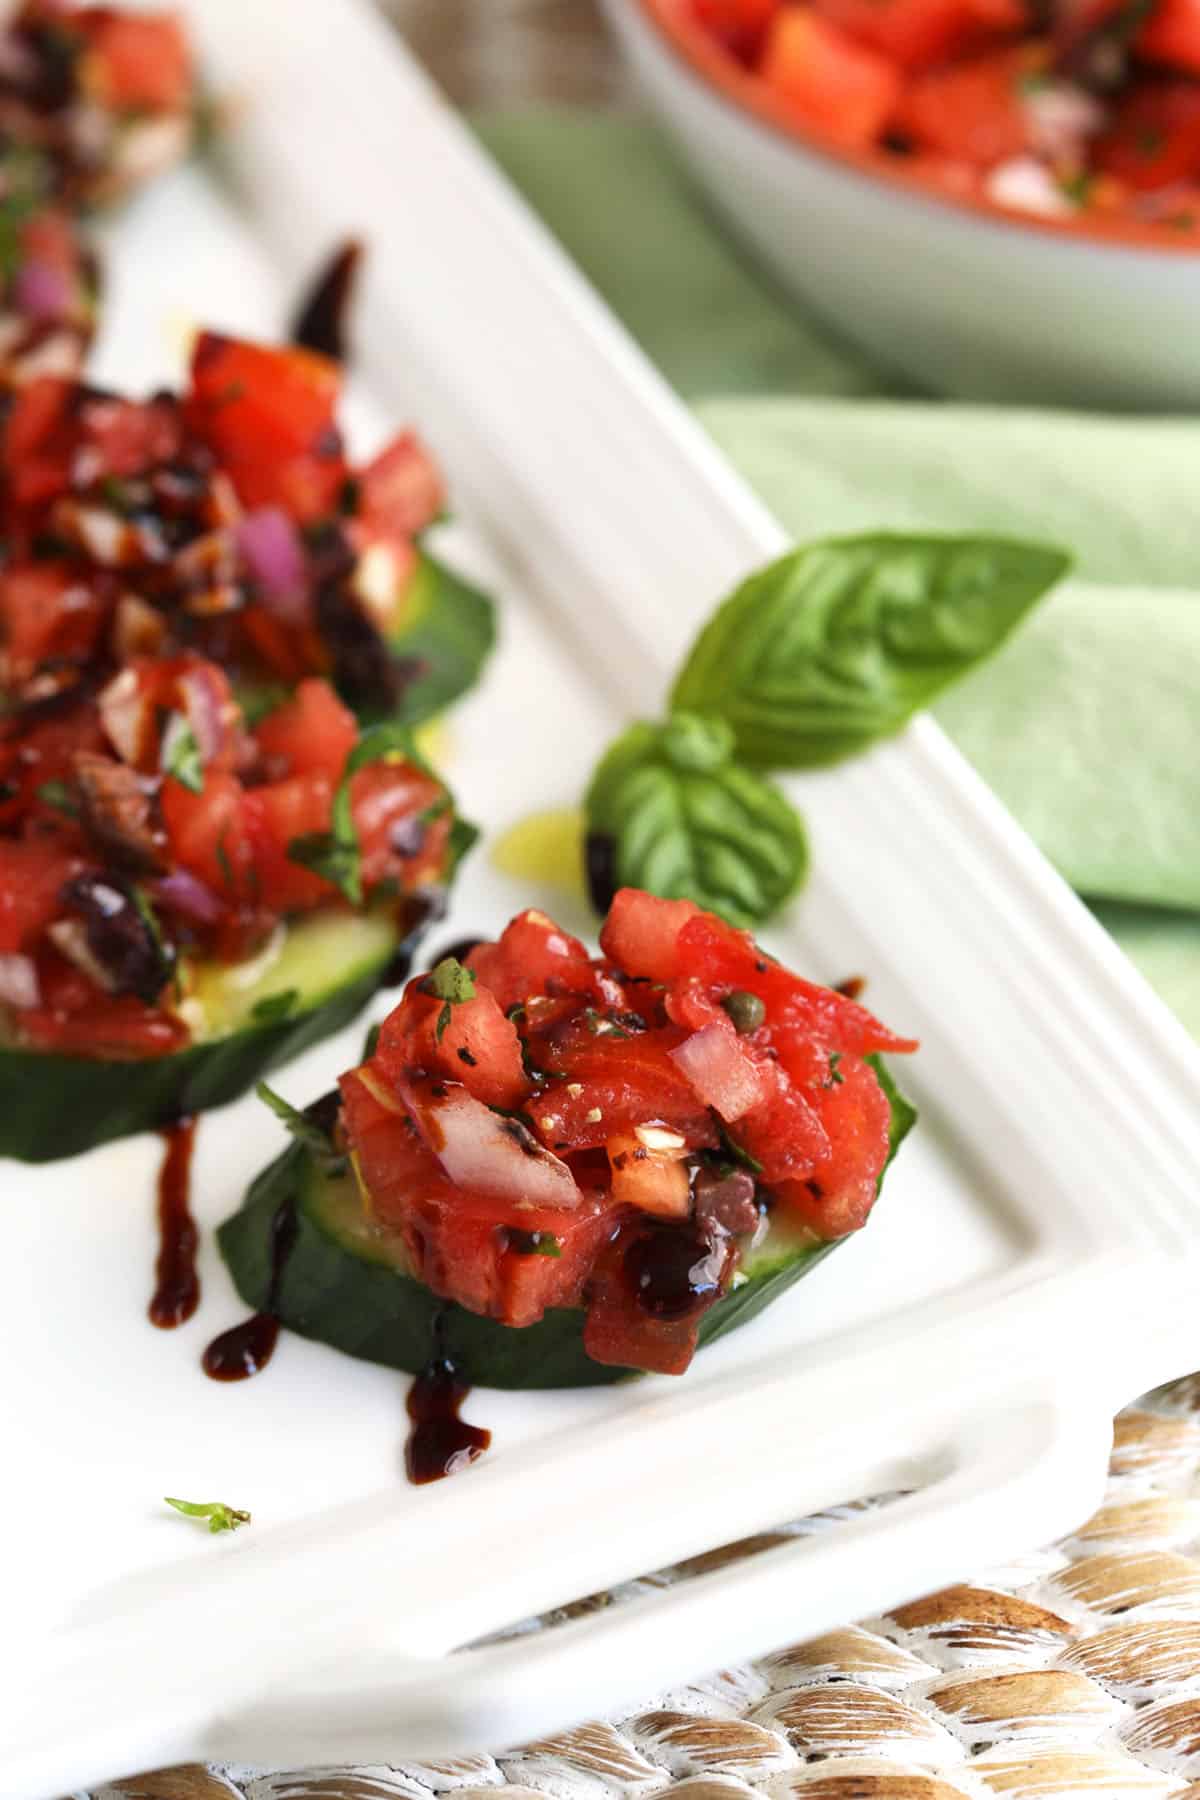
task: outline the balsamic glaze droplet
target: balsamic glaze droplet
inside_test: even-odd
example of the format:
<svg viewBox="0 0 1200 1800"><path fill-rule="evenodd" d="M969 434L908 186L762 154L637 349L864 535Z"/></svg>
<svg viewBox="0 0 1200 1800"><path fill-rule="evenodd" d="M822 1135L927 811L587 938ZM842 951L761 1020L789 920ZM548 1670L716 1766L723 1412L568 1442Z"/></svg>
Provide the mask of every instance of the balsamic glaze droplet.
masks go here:
<svg viewBox="0 0 1200 1800"><path fill-rule="evenodd" d="M185 1117L163 1130L164 1152L158 1180L159 1250L156 1263L156 1286L147 1311L152 1323L162 1329L174 1329L193 1315L199 1303L200 1287L196 1267L198 1231L190 1210L190 1172L196 1125L194 1117Z"/></svg>
<svg viewBox="0 0 1200 1800"><path fill-rule="evenodd" d="M407 1411L412 1424L405 1450L406 1474L412 1484L423 1485L460 1472L482 1456L491 1443L491 1432L463 1421L459 1412L470 1390L449 1358L437 1355L413 1381L407 1397Z"/></svg>
<svg viewBox="0 0 1200 1800"><path fill-rule="evenodd" d="M448 958L452 958L461 963L465 963L471 952L485 940L481 933L471 937L465 937L437 950L429 960L428 967L432 969L440 962Z"/></svg>
<svg viewBox="0 0 1200 1800"><path fill-rule="evenodd" d="M593 905L599 914L608 914L617 889L617 841L607 833L589 832L585 840L585 864L588 890Z"/></svg>
<svg viewBox="0 0 1200 1800"><path fill-rule="evenodd" d="M211 1379L222 1382L242 1381L258 1373L272 1357L279 1335L279 1322L271 1313L257 1313L219 1335L206 1348L202 1357L202 1370Z"/></svg>
<svg viewBox="0 0 1200 1800"><path fill-rule="evenodd" d="M866 988L866 978L861 976L851 976L836 984L834 991L851 1000L858 1000Z"/></svg>
<svg viewBox="0 0 1200 1800"><path fill-rule="evenodd" d="M652 1317L679 1320L707 1307L719 1296L727 1255L719 1240L697 1224L667 1223L649 1225L639 1231L624 1252L625 1275L640 1306Z"/></svg>
<svg viewBox="0 0 1200 1800"><path fill-rule="evenodd" d="M364 248L358 240L350 239L340 246L321 268L299 307L292 326L291 337L296 345L342 361L347 357L346 324Z"/></svg>
<svg viewBox="0 0 1200 1800"><path fill-rule="evenodd" d="M258 1374L270 1361L278 1340L280 1329L277 1312L283 1275L296 1240L298 1227L294 1195L289 1194L276 1210L272 1221L270 1247L270 1270L265 1309L220 1334L206 1348L200 1361L205 1374L219 1382L237 1382ZM341 1097L334 1090L306 1108L306 1115L330 1132L336 1124Z"/></svg>

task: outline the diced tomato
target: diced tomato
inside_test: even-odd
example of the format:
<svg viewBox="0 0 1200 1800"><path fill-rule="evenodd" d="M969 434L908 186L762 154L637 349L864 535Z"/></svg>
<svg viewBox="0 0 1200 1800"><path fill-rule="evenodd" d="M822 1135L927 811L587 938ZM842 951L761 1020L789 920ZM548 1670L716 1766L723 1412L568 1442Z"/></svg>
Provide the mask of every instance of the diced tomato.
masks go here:
<svg viewBox="0 0 1200 1800"><path fill-rule="evenodd" d="M1118 102L1109 127L1094 145L1094 162L1099 169L1138 190L1154 190L1200 175L1200 84L1184 81L1147 81L1138 84Z"/></svg>
<svg viewBox="0 0 1200 1800"><path fill-rule="evenodd" d="M404 1003L382 1024L377 1055L381 1073L397 1084L413 1069L439 1070L464 1085L470 1094L487 1104L509 1109L520 1106L528 1090L518 1033L490 991L480 987L473 999L447 1007L439 998L424 991L424 976L409 984Z"/></svg>
<svg viewBox="0 0 1200 1800"><path fill-rule="evenodd" d="M693 1146L715 1146L719 1140L711 1115L670 1055L684 1034L670 1027L625 1037L601 1036L559 1058L566 1073L543 1088L530 1112L539 1135L549 1147L575 1152L603 1147L610 1138L654 1122L684 1133Z"/></svg>
<svg viewBox="0 0 1200 1800"><path fill-rule="evenodd" d="M592 965L584 945L541 912L532 909L518 915L506 927L497 943L478 945L467 960L480 981L488 987L505 1011L524 1002L529 996L592 995L594 983Z"/></svg>
<svg viewBox="0 0 1200 1800"><path fill-rule="evenodd" d="M254 846L247 823L244 789L231 774L213 773L206 778L198 794L171 777L163 782L161 797L163 818L173 858L226 900L243 901L254 895Z"/></svg>
<svg viewBox="0 0 1200 1800"><path fill-rule="evenodd" d="M604 1245L589 1283L583 1347L594 1361L621 1367L645 1369L666 1374L683 1374L696 1351L700 1324L707 1305L671 1304L672 1296L695 1294L698 1274L705 1287L708 1306L715 1302L736 1263L736 1253L729 1239L713 1240L691 1225L647 1219L630 1224Z"/></svg>
<svg viewBox="0 0 1200 1800"><path fill-rule="evenodd" d="M330 359L299 348L278 349L204 332L197 340L191 367L192 387L186 405L187 422L217 456L247 507L281 505L302 523L333 513L348 473L335 416L341 385L341 368Z"/></svg>
<svg viewBox="0 0 1200 1800"><path fill-rule="evenodd" d="M96 6L83 8L72 21L84 32L90 49L85 62L85 85L99 102L112 110L133 113L182 111L192 99L193 75L189 45L182 21L173 14L135 14L115 8Z"/></svg>
<svg viewBox="0 0 1200 1800"><path fill-rule="evenodd" d="M414 764L383 759L358 769L350 780L351 809L360 848L361 874L366 892L391 877L412 888L437 880L445 865L445 857L453 816L441 784Z"/></svg>
<svg viewBox="0 0 1200 1800"><path fill-rule="evenodd" d="M631 975L667 981L679 972L678 938L683 928L700 910L693 902L686 900L664 900L632 888L622 888L615 896L600 935L601 947L612 960Z"/></svg>
<svg viewBox="0 0 1200 1800"><path fill-rule="evenodd" d="M888 1158L890 1111L887 1099L871 1069L858 1059L845 1057L838 1063L837 1078L820 1094L820 1116L829 1144L828 1154L815 1162L806 1180L781 1182L778 1189L784 1202L824 1238L837 1238L864 1226L875 1200L879 1179Z"/></svg>
<svg viewBox="0 0 1200 1800"><path fill-rule="evenodd" d="M781 7L783 0L693 0L698 19L711 30L730 37L762 30Z"/></svg>
<svg viewBox="0 0 1200 1800"><path fill-rule="evenodd" d="M54 838L5 841L0 859L0 955L31 950L49 923L63 914L59 896L64 884L83 867L82 859Z"/></svg>
<svg viewBox="0 0 1200 1800"><path fill-rule="evenodd" d="M395 439L357 474L360 491L359 514L369 526L402 539L410 538L434 522L444 510L446 497L442 476L428 451L413 432L405 432Z"/></svg>
<svg viewBox="0 0 1200 1800"><path fill-rule="evenodd" d="M20 1017L22 1039L40 1050L100 1059L139 1059L168 1055L185 1047L189 1040L188 1028L171 1014L147 1006L132 996L98 996L92 1003L74 1012L59 1012L46 1008L23 1010Z"/></svg>
<svg viewBox="0 0 1200 1800"><path fill-rule="evenodd" d="M1028 12L1023 0L814 0L820 14L861 43L885 55L902 68L913 70L928 68L992 36L1017 32L1028 23Z"/></svg>
<svg viewBox="0 0 1200 1800"><path fill-rule="evenodd" d="M15 509L23 510L41 507L67 488L70 471L71 443L63 428L75 384L63 378L44 376L22 384L11 395L9 409L2 430L2 461L6 502Z"/></svg>
<svg viewBox="0 0 1200 1800"><path fill-rule="evenodd" d="M183 441L181 412L175 397L163 395L144 402L129 401L115 395L97 394L88 398L79 415L80 441L93 451L103 477L127 478L174 460L181 452Z"/></svg>
<svg viewBox="0 0 1200 1800"><path fill-rule="evenodd" d="M290 699L263 718L254 729L254 737L263 756L281 761L288 774L320 773L334 783L340 779L346 761L357 740L358 726L353 714L346 708L328 682L312 677L301 682Z"/></svg>
<svg viewBox="0 0 1200 1800"><path fill-rule="evenodd" d="M768 1087L768 1098L738 1120L730 1136L760 1166L762 1178L769 1184L791 1178L806 1177L814 1166L829 1156L830 1143L812 1094L807 1095L789 1083L775 1064L767 1063L761 1072Z"/></svg>
<svg viewBox="0 0 1200 1800"><path fill-rule="evenodd" d="M862 44L808 6L788 6L777 13L771 23L759 63L759 73L770 88L786 102L796 118L838 144L854 147L873 143L887 123L899 96L902 78L893 62Z"/></svg>
<svg viewBox="0 0 1200 1800"><path fill-rule="evenodd" d="M374 1082L368 1068L342 1077L343 1117L376 1224L402 1233L417 1278L438 1292L477 1312L522 1325L534 1323L548 1307L578 1305L584 1281L601 1239L610 1228L604 1204L594 1195L572 1209L525 1207L509 1229L502 1224L494 1198L464 1190L451 1182L387 1089ZM558 1254L540 1254L539 1240Z"/></svg>
<svg viewBox="0 0 1200 1800"><path fill-rule="evenodd" d="M331 829L334 784L321 775L302 775L264 784L244 792L242 811L252 848L253 898L277 913L303 912L338 900L338 888L288 854L297 840L315 837Z"/></svg>
<svg viewBox="0 0 1200 1800"><path fill-rule="evenodd" d="M1028 81L1045 70L1049 56L1042 45L1019 45L919 75L908 87L894 115L896 125L924 148L986 167L1027 151L1033 144L1033 120L1024 98Z"/></svg>
<svg viewBox="0 0 1200 1800"><path fill-rule="evenodd" d="M82 580L66 565L50 561L14 562L0 568L0 649L5 680L15 686L25 682L46 662L84 662L94 650L108 614L108 603L95 586Z"/></svg>
<svg viewBox="0 0 1200 1800"><path fill-rule="evenodd" d="M1138 52L1148 60L1193 74L1200 74L1200 0L1156 0L1135 40Z"/></svg>

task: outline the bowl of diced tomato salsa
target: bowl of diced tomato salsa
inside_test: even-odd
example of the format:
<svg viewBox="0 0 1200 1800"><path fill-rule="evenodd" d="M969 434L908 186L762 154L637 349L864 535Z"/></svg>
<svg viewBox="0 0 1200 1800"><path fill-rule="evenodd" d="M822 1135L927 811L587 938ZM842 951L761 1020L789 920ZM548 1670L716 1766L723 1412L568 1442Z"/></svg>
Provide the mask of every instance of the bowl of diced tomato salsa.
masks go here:
<svg viewBox="0 0 1200 1800"><path fill-rule="evenodd" d="M975 398L1181 410L1200 405L1200 360L1193 347L1193 323L1200 300L1200 0L605 0L650 99L708 197L736 234L836 333L867 350L877 363L930 389Z"/></svg>

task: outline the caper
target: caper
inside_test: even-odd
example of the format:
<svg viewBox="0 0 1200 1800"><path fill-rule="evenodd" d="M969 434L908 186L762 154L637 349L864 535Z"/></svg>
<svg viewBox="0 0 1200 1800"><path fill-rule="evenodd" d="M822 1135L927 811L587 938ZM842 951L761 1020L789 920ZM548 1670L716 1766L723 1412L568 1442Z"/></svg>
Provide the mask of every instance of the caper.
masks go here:
<svg viewBox="0 0 1200 1800"><path fill-rule="evenodd" d="M740 1035L750 1035L764 1023L766 1006L759 996L751 992L738 990L731 992L722 1000L722 1005Z"/></svg>

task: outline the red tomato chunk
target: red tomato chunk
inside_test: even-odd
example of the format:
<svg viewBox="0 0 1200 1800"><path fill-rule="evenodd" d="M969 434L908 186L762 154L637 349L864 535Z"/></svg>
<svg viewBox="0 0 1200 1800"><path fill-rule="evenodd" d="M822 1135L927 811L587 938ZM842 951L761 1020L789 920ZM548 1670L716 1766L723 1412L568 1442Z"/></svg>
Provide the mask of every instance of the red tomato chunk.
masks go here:
<svg viewBox="0 0 1200 1800"><path fill-rule="evenodd" d="M794 975L758 949L751 937L692 905L625 889L617 894L603 931L599 959L539 911L524 912L493 942L410 982L367 1062L342 1078L343 1128L373 1221L402 1239L414 1274L437 1294L515 1328L535 1323L549 1307L586 1308L585 1347L596 1361L675 1374L689 1366L704 1313L728 1290L747 1242L772 1213L822 1241L865 1225L889 1151L890 1106L866 1055L915 1049L852 1000Z"/></svg>

